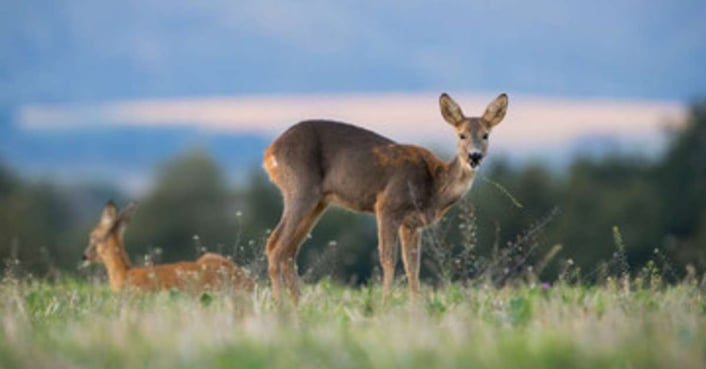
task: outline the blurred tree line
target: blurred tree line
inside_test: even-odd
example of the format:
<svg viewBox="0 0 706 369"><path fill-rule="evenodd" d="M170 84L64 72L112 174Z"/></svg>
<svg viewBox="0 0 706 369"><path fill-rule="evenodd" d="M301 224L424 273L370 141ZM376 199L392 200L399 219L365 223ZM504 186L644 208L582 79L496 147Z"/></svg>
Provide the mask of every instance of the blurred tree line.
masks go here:
<svg viewBox="0 0 706 369"><path fill-rule="evenodd" d="M543 278L554 278L568 259L589 278L619 251L630 269L642 266L648 260L660 259L675 279L683 274L686 265L692 265L699 271L706 271L706 101L692 105L686 126L674 134L664 156L656 160L626 155L612 155L600 158L578 158L566 172L557 173L540 164L516 167L501 160L484 169L464 202L448 214L442 224L426 233L424 248L426 261L422 273L428 277L457 268L456 276L473 275L468 270L479 267L468 260L492 260L502 254L512 262L505 263L505 270L552 262L544 271ZM282 208L279 194L259 169L253 171L245 185L232 190L220 169L205 152L193 151L173 160L161 169L151 190L139 202L139 209L126 233L126 244L133 263L142 264L146 257L157 263L194 258L206 249L226 253L264 277L264 244L270 229L276 225ZM6 269L18 259L23 268L39 276L76 271L91 228L96 224L103 204L111 197L124 205L129 199L109 186L60 186L44 181L28 181L0 165L0 259ZM315 228L299 255L300 274L311 281L327 275L344 283L362 283L377 273L376 229L373 217L331 208Z"/></svg>

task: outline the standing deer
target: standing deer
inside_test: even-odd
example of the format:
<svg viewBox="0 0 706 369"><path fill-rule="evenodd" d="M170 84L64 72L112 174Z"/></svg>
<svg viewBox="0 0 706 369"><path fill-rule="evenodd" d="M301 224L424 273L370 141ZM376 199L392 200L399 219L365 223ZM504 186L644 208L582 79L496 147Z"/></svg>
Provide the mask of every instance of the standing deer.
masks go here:
<svg viewBox="0 0 706 369"><path fill-rule="evenodd" d="M401 241L403 262L412 298L416 297L419 289L420 229L435 222L470 189L477 169L486 155L489 132L505 117L509 98L503 93L490 103L481 117L466 117L456 102L443 92L439 99L441 115L455 129L458 139L455 159L445 162L426 149L415 145L400 144L368 130L348 124L323 120L303 121L291 127L276 139L265 151L263 165L271 180L280 190L284 204L281 220L268 238L266 250L273 297L280 300L282 276L296 305L299 296L295 259L300 245L329 204L335 204L354 211L371 212L376 215L378 232L378 249L383 271L383 291L386 296L391 288L397 256L397 242Z"/></svg>
<svg viewBox="0 0 706 369"><path fill-rule="evenodd" d="M109 201L105 206L98 224L90 234L89 244L83 255L83 259L88 262L101 261L107 270L111 288L115 293L125 288L143 291L154 291L175 288L191 292L201 292L205 290L219 289L232 286L241 290L252 291L255 283L237 266L233 262L219 254L207 253L201 256L198 260L140 267L132 267L124 247L123 234L136 208L136 203L131 203L120 213L113 202Z"/></svg>

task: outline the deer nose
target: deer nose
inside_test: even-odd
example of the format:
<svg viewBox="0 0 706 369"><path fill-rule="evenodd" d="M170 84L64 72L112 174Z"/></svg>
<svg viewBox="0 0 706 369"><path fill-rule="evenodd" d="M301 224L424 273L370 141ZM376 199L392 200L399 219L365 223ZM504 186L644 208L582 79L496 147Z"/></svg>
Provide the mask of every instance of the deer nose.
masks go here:
<svg viewBox="0 0 706 369"><path fill-rule="evenodd" d="M479 152L474 152L469 154L469 160L472 165L475 166L479 164L483 157L483 154Z"/></svg>

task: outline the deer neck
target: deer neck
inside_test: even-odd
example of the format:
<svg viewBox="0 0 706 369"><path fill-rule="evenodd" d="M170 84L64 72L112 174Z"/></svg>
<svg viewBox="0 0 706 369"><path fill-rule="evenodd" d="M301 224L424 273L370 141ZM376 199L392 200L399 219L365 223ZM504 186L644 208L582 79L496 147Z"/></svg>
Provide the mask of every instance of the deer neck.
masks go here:
<svg viewBox="0 0 706 369"><path fill-rule="evenodd" d="M469 170L466 163L465 163L457 157L450 162L446 164L437 183L436 202L439 209L445 209L457 202L470 188L473 182L475 175L474 171Z"/></svg>
<svg viewBox="0 0 706 369"><path fill-rule="evenodd" d="M107 250L102 257L107 270L110 286L113 291L119 291L124 285L128 272L131 267L128 257L127 257L121 237L114 235L109 238Z"/></svg>

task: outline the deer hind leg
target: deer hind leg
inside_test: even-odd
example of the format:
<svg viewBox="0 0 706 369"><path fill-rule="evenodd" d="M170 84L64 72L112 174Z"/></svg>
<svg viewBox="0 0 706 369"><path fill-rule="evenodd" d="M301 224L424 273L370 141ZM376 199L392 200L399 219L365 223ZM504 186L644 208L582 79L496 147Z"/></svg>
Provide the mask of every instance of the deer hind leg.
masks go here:
<svg viewBox="0 0 706 369"><path fill-rule="evenodd" d="M283 251L281 258L281 268L283 276L293 302L296 306L299 298L298 275L296 264L296 258L297 252L302 243L309 233L316 222L327 206L325 202L321 201L307 212L296 222L297 226L289 233L283 233L283 240L288 239L288 245L281 243L286 247Z"/></svg>
<svg viewBox="0 0 706 369"><path fill-rule="evenodd" d="M270 278L273 297L277 300L280 300L281 290L281 282L280 259L277 248L282 231L285 226L286 217L284 215L286 212L286 207L280 221L268 238L266 246L266 253L268 261L268 273Z"/></svg>
<svg viewBox="0 0 706 369"><path fill-rule="evenodd" d="M411 296L414 301L417 298L419 289L419 271L421 250L420 249L420 236L418 228L408 227L404 225L399 228L399 232L402 248L402 254L403 262L409 286Z"/></svg>
<svg viewBox="0 0 706 369"><path fill-rule="evenodd" d="M326 206L319 195L313 191L299 196L289 196L285 198L285 204L282 219L270 237L267 244L268 268L272 285L273 297L279 301L281 295L281 283L283 277L292 298L296 304L298 296L296 262L296 255L299 247Z"/></svg>

